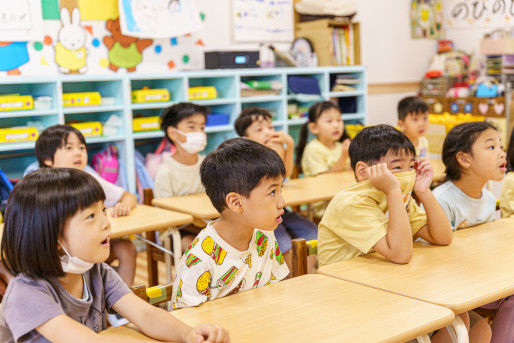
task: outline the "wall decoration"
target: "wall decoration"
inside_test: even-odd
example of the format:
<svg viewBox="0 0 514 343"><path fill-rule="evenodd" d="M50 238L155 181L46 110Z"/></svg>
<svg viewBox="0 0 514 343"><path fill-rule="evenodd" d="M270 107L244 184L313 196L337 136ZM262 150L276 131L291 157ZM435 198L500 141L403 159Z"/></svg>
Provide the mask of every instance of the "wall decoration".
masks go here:
<svg viewBox="0 0 514 343"><path fill-rule="evenodd" d="M446 0L445 5L445 25L449 28L455 27L456 28L486 27L497 28L503 26L510 26L514 25L514 0Z"/></svg>
<svg viewBox="0 0 514 343"><path fill-rule="evenodd" d="M81 25L80 18L80 12L78 8L73 8L71 18L67 8L61 8L60 17L62 26L58 33L57 43L54 48L55 50L55 61L59 67L59 71L66 74L84 73L87 69L87 52L85 47L87 32Z"/></svg>
<svg viewBox="0 0 514 343"><path fill-rule="evenodd" d="M5 71L9 75L17 75L22 74L18 68L23 65L29 61L29 57L27 49L27 42L8 42L4 43L0 43L0 71Z"/></svg>
<svg viewBox="0 0 514 343"><path fill-rule="evenodd" d="M237 42L290 42L294 39L293 22L293 0L232 0L232 16L234 40Z"/></svg>
<svg viewBox="0 0 514 343"><path fill-rule="evenodd" d="M442 38L443 10L442 0L412 0L411 5L411 34L412 38L417 38L440 39Z"/></svg>
<svg viewBox="0 0 514 343"><path fill-rule="evenodd" d="M0 0L0 41L25 41L42 39L42 10L40 1L20 0Z"/></svg>
<svg viewBox="0 0 514 343"><path fill-rule="evenodd" d="M120 19L108 20L106 23L106 28L111 32L111 36L105 36L103 41L109 51L108 56L110 64L109 65L109 69L116 71L120 68L126 68L128 72L132 72L136 71L136 67L142 60L142 52L154 42L150 39L140 39L136 37L129 36L122 34L120 27Z"/></svg>
<svg viewBox="0 0 514 343"><path fill-rule="evenodd" d="M194 0L119 0L120 20L122 33L127 35L145 38L168 38L198 31L202 28L202 23L200 19L200 15L195 5Z"/></svg>

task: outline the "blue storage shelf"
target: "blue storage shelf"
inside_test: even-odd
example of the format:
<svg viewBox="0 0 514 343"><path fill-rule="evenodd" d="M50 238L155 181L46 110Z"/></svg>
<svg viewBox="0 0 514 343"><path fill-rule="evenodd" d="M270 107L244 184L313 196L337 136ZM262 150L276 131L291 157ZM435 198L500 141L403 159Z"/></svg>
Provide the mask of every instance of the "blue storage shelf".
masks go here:
<svg viewBox="0 0 514 343"><path fill-rule="evenodd" d="M5 77L0 80L0 94L9 94L16 93L37 96L51 96L53 106L48 110L12 111L0 112L0 127L8 127L24 125L31 120L40 120L45 127L69 121L104 121L113 113L119 116L123 123L121 131L113 136L106 136L86 138L90 157L105 144L115 144L119 151L119 156L123 161L130 191L136 192L134 153L135 148L143 153L154 151L163 136L163 131L132 132L132 122L133 114L140 114L144 116L160 115L165 108L182 101L188 101L188 86L215 86L219 97L211 100L197 100L192 102L209 107L210 112L227 113L230 117L230 124L206 127L208 138L208 145L203 154L210 152L225 140L237 136L233 128L233 123L243 108L250 106L258 106L266 108L276 114L273 123L275 128L288 131L296 138L300 125L306 122L305 118L288 119L287 104L296 101L294 95L288 94L287 75L310 75L315 77L321 90L319 100L337 99L353 110L342 114L343 120L358 120L365 124L367 117L366 99L367 95L366 69L361 66L343 66L336 67L250 69L189 71L160 74L68 75L57 75L53 77L31 77L17 76ZM9 177L21 177L26 166L35 160L33 153L34 142L0 143L0 168L6 172ZM62 98L63 92L99 91L103 97L113 97L115 101L113 106L62 107ZM241 97L240 82L246 80L274 80L281 81L283 86L281 94L249 97ZM149 103L132 103L131 90L141 89L145 86L151 88L167 88L170 92L170 101ZM336 76L340 74L354 78L359 81L354 85L355 91L347 92L331 92ZM306 107L313 102L300 103Z"/></svg>

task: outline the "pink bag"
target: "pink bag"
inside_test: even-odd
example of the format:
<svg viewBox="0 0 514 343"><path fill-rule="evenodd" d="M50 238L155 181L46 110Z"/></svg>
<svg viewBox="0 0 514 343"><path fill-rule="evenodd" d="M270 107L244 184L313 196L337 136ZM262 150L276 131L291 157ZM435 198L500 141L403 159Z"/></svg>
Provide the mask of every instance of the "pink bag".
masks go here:
<svg viewBox="0 0 514 343"><path fill-rule="evenodd" d="M147 171L154 180L158 170L165 156L170 156L174 154L176 150L174 146L170 144L170 142L165 138L163 138L156 150L155 153L148 153L146 156L145 166Z"/></svg>
<svg viewBox="0 0 514 343"><path fill-rule="evenodd" d="M95 170L102 178L111 183L115 184L117 179L119 168L119 164L116 146L110 145L103 150L93 155L92 165Z"/></svg>

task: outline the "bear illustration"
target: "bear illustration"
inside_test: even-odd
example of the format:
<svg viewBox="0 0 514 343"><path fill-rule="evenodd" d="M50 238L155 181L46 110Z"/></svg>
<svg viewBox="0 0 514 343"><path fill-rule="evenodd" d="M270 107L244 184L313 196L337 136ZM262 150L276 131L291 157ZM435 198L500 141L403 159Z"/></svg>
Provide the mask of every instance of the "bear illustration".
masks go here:
<svg viewBox="0 0 514 343"><path fill-rule="evenodd" d="M115 20L109 19L106 23L107 30L111 32L112 36L104 36L103 41L109 51L108 56L109 62L109 69L116 72L120 68L126 68L127 72L132 72L136 71L136 67L142 60L142 52L153 43L153 39L140 39L136 37L123 35L121 32L119 18Z"/></svg>

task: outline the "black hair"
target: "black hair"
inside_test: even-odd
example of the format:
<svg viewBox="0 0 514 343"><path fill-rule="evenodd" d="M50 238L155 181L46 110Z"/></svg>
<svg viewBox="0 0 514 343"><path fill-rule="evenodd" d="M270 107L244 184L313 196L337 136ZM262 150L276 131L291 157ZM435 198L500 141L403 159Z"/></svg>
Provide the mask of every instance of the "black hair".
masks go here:
<svg viewBox="0 0 514 343"><path fill-rule="evenodd" d="M355 137L354 137L349 147L349 155L352 169L355 170L357 162L361 161L371 165L377 162L390 151L395 153L404 152L416 156L415 148L407 136L395 128L389 125L382 124L363 128Z"/></svg>
<svg viewBox="0 0 514 343"><path fill-rule="evenodd" d="M471 153L473 145L483 131L491 129L497 130L495 126L483 121L476 122L469 122L460 124L451 129L448 133L443 144L442 155L442 160L446 168L446 180L457 180L461 178L461 168L459 163L457 160L457 154L460 152L467 153Z"/></svg>
<svg viewBox="0 0 514 343"><path fill-rule="evenodd" d="M97 180L85 172L76 169L64 168L42 168L27 175L16 184L8 199L5 215L5 223L1 245L1 260L9 271L14 275L23 273L32 278L41 278L46 279L65 276L58 252L58 237L63 235L67 221L80 210L84 209L99 201L105 200L105 193Z"/></svg>
<svg viewBox="0 0 514 343"><path fill-rule="evenodd" d="M168 127L177 127L178 123L185 119L197 114L202 114L206 120L209 112L207 108L203 106L192 103L186 102L175 104L165 109L161 115L161 129L164 133L164 134L172 145L173 143L167 133Z"/></svg>
<svg viewBox="0 0 514 343"><path fill-rule="evenodd" d="M218 148L207 156L202 163L200 168L201 180L214 207L221 213L226 207L226 196L231 192L235 192L244 196L248 197L253 189L258 186L263 178L271 178L281 176L285 176L285 167L281 158L275 151L261 144L246 138L232 138L220 144Z"/></svg>
<svg viewBox="0 0 514 343"><path fill-rule="evenodd" d="M56 125L47 128L40 134L35 144L35 154L40 167L48 167L45 163L45 161L49 160L53 162L56 151L60 148L63 148L66 144L69 134L74 133L82 144L86 145L85 139L82 133L77 129L69 125Z"/></svg>
<svg viewBox="0 0 514 343"><path fill-rule="evenodd" d="M511 133L508 147L507 152L507 164L508 172L510 172L514 170L514 137L513 139L514 131L514 127Z"/></svg>
<svg viewBox="0 0 514 343"><path fill-rule="evenodd" d="M258 120L267 119L272 120L272 116L270 112L265 109L255 106L244 108L234 123L234 127L237 133L241 137L247 136L247 128L254 122Z"/></svg>
<svg viewBox="0 0 514 343"><path fill-rule="evenodd" d="M299 142L296 148L296 165L301 172L301 162L305 148L307 144L308 136L308 127L309 123L315 123L321 116L326 110L334 109L341 113L341 109L335 104L328 101L324 101L313 104L308 111L308 121L303 125L301 129L299 138ZM350 138L343 126L343 133L338 141L342 142L345 140Z"/></svg>
<svg viewBox="0 0 514 343"><path fill-rule="evenodd" d="M410 96L402 99L398 104L398 119L404 121L408 114L415 114L428 112L428 105L420 98L416 96Z"/></svg>

